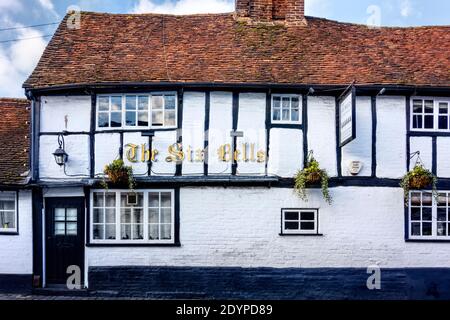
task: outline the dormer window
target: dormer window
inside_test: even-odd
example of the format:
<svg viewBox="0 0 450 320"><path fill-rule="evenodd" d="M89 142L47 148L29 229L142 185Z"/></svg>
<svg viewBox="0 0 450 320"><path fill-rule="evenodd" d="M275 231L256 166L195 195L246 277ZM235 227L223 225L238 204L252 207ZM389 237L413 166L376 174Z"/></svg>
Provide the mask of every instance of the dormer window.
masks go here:
<svg viewBox="0 0 450 320"><path fill-rule="evenodd" d="M98 97L97 110L97 127L100 129L116 129L151 128L175 128L177 121L177 101L175 93L156 93L152 94L145 94L109 95L102 95Z"/></svg>
<svg viewBox="0 0 450 320"><path fill-rule="evenodd" d="M450 131L450 99L433 99L423 98L425 99L413 98L411 105L411 130L416 131Z"/></svg>
<svg viewBox="0 0 450 320"><path fill-rule="evenodd" d="M273 124L301 124L302 122L301 116L300 95L277 94L272 96L272 105L271 118Z"/></svg>

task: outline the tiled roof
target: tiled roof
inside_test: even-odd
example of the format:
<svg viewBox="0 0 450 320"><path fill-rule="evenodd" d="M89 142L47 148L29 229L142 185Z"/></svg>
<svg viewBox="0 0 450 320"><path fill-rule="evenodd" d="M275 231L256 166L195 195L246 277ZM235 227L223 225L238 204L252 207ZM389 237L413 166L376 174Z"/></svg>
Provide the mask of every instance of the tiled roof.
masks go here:
<svg viewBox="0 0 450 320"><path fill-rule="evenodd" d="M15 185L24 184L28 181L26 176L29 169L30 130L30 103L25 99L18 99L0 98L0 144L1 148L0 157L0 185Z"/></svg>
<svg viewBox="0 0 450 320"><path fill-rule="evenodd" d="M402 28L368 28L367 26L336 22L324 19L307 17L307 26L295 26L259 24L250 24L236 20L233 13L179 16L152 14L133 15L92 13L82 12L81 17L81 28L77 30L69 29L64 19L44 53L38 65L24 85L27 89L74 84L128 83L181 82L212 83L268 83L342 85L355 81L359 84L376 84L450 86L450 26Z"/></svg>

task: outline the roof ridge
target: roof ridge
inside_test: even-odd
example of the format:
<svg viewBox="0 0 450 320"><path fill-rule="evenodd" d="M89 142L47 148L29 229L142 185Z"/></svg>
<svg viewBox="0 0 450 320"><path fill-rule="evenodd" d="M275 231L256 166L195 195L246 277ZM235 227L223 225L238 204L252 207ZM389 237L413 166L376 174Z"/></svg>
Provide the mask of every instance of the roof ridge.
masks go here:
<svg viewBox="0 0 450 320"><path fill-rule="evenodd" d="M0 97L0 102L28 102L28 99L24 98L14 98L4 97Z"/></svg>

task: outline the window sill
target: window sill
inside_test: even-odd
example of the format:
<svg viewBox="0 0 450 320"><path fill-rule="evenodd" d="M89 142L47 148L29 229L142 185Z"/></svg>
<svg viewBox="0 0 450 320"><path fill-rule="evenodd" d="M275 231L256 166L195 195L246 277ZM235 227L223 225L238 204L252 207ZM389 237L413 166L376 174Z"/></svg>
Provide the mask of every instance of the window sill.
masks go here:
<svg viewBox="0 0 450 320"><path fill-rule="evenodd" d="M12 232L0 231L0 235L11 236L18 236L19 234L19 232L15 231Z"/></svg>
<svg viewBox="0 0 450 320"><path fill-rule="evenodd" d="M88 243L87 242L86 247L181 247L181 243L177 242L175 243L135 243L137 244L129 243Z"/></svg>
<svg viewBox="0 0 450 320"><path fill-rule="evenodd" d="M450 243L450 239L405 239L405 242L415 243L413 242L420 243Z"/></svg>
<svg viewBox="0 0 450 320"><path fill-rule="evenodd" d="M322 237L325 235L321 234L286 234L280 233L279 236L286 237Z"/></svg>

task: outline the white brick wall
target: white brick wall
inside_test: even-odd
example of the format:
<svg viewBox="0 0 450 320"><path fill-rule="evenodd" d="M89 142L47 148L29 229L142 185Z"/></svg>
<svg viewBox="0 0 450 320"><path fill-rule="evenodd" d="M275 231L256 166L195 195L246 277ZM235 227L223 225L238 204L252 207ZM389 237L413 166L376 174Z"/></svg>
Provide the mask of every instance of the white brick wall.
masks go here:
<svg viewBox="0 0 450 320"><path fill-rule="evenodd" d="M90 132L91 102L91 96L45 96L41 98L41 132L61 132L65 130L75 132ZM66 118L67 120L67 128L66 125Z"/></svg>
<svg viewBox="0 0 450 320"><path fill-rule="evenodd" d="M366 267L372 264L379 264L383 267L447 267L450 260L450 252L446 243L407 243L404 239L404 209L401 188L380 188L340 187L330 190L335 200L333 206L329 206L323 202L319 190L311 191L309 203L302 202L294 193L292 189L245 188L181 188L180 237L182 247L108 248L86 248L90 266L138 265L151 266L207 266L278 267L282 268L293 267ZM319 208L320 230L322 237L280 237L280 208Z"/></svg>
<svg viewBox="0 0 450 320"><path fill-rule="evenodd" d="M336 137L336 105L334 97L308 97L308 146L309 150L313 150L315 159L319 161L321 168L325 169L330 177L337 176Z"/></svg>
<svg viewBox="0 0 450 320"><path fill-rule="evenodd" d="M32 234L32 202L31 191L20 191L19 194L18 212L19 218L19 235L0 235L0 274L32 274Z"/></svg>
<svg viewBox="0 0 450 320"><path fill-rule="evenodd" d="M419 150L420 154L420 159L422 160L423 164L428 170L432 170L432 137L410 137L410 152L413 153ZM411 159L410 166L410 170L412 170L417 160L417 156Z"/></svg>
<svg viewBox="0 0 450 320"><path fill-rule="evenodd" d="M303 168L303 131L298 129L271 128L270 131L269 154L268 167L268 175L275 175L283 177L291 178L295 175L297 171Z"/></svg>
<svg viewBox="0 0 450 320"><path fill-rule="evenodd" d="M356 102L356 139L351 142L342 148L342 176L351 176L348 169L351 162L354 161L362 161L363 167L358 176L371 176L372 150L372 122L371 101L370 97L357 97Z"/></svg>
<svg viewBox="0 0 450 320"><path fill-rule="evenodd" d="M377 98L377 176L383 178L401 178L406 172L406 104L405 97L394 97L382 96Z"/></svg>
<svg viewBox="0 0 450 320"><path fill-rule="evenodd" d="M66 173L69 175L79 175L88 176L90 171L90 151L89 136L85 134L81 135L73 135L65 136L65 150L69 157L66 166ZM66 176L64 173L63 167L58 166L55 161L53 154L58 147L57 136L53 135L45 135L40 137L39 164L40 175L41 179L53 178L70 179L71 177Z"/></svg>

